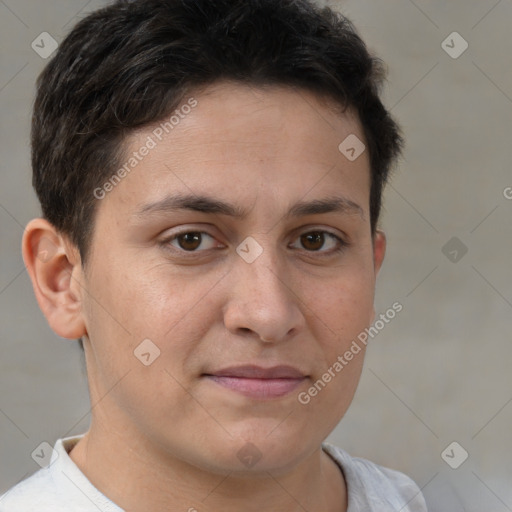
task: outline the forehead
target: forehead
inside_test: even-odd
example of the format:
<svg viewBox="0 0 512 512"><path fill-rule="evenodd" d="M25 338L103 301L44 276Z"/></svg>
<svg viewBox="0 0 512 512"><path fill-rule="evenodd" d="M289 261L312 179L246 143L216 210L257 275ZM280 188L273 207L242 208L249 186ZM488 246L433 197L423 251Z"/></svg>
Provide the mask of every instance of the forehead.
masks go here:
<svg viewBox="0 0 512 512"><path fill-rule="evenodd" d="M179 124L164 135L176 150L187 149L195 146L196 151L205 143L219 146L229 144L241 147L247 153L257 153L262 146L267 152L259 155L268 159L280 154L283 159L294 158L289 152L297 153L297 146L306 140L311 142L301 147L300 158L309 157L317 161L321 152L326 151L326 160L339 157L337 142L342 140L351 133L357 133L363 138L362 131L358 117L352 109L344 109L337 103L307 90L278 85L256 86L227 81L211 85L194 96L197 106L190 112L176 120ZM150 129L157 130L174 116L168 116L163 121L155 123ZM143 136L149 131L146 127L132 137L133 143L139 135ZM187 104L187 97L182 100L182 105ZM312 144L314 135L316 146ZM185 108L181 106L177 111Z"/></svg>
<svg viewBox="0 0 512 512"><path fill-rule="evenodd" d="M297 200L316 191L333 194L338 187L352 191L353 199L366 204L369 191L369 159L365 151L353 162L342 153L339 146L349 137L356 137L363 145L364 138L360 120L350 108L343 111L340 106L305 90L281 86L257 87L222 81L184 98L180 106L164 119L131 134L126 141L127 150L122 165L126 171L122 180L109 194L107 203L120 201L126 213L140 209L146 203L159 201L171 192L215 196L253 202L258 197L279 203L288 203L287 197Z"/></svg>

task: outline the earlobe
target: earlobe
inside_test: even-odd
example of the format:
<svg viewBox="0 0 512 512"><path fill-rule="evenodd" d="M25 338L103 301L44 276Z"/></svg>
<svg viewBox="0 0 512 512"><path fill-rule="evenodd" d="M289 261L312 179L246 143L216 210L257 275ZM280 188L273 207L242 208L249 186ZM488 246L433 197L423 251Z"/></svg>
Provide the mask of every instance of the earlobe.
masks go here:
<svg viewBox="0 0 512 512"><path fill-rule="evenodd" d="M24 262L31 280L36 298L41 309L53 331L61 337L71 339L80 338L86 331L82 314L81 291L79 280L82 274L80 258L76 249L45 219L34 219L27 224L23 237L22 251Z"/></svg>

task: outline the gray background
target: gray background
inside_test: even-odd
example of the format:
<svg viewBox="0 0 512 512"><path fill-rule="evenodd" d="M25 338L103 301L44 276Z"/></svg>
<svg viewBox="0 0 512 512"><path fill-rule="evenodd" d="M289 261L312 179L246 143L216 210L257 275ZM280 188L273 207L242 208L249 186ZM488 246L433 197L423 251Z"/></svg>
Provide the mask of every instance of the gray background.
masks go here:
<svg viewBox="0 0 512 512"><path fill-rule="evenodd" d="M357 0L329 3L351 18L368 44L389 66L389 81L384 91L385 102L402 124L407 140L406 154L386 193L382 224L388 236L388 254L377 286L376 311L383 312L398 300L404 305L403 311L372 340L360 385L353 405L329 440L353 453L406 472L421 486L432 510L503 512L512 509L512 380L509 368L512 357L512 274L510 267L512 248L512 202L503 192L512 185L512 0L431 0ZM25 223L40 212L31 184L29 156L29 126L35 79L46 62L31 47L31 42L45 30L59 42L80 17L105 3L98 0L0 0L1 75L0 79L1 145L0 237L0 315L1 329L0 387L0 493L38 469L30 454L42 442L86 431L89 419L89 404L81 352L75 343L60 339L51 332L37 306L20 254L20 242ZM458 469L449 468L440 453L455 440L470 454ZM455 30L467 41L469 48L455 60L446 53L441 44ZM468 251L456 262L444 246L454 236ZM462 450L458 448L449 453L456 462ZM460 44L448 38L448 44L458 51Z"/></svg>

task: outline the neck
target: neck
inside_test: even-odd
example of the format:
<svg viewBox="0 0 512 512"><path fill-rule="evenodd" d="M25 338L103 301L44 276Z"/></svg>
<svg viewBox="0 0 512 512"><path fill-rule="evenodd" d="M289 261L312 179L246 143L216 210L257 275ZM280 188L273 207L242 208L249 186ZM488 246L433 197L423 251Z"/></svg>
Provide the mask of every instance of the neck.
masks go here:
<svg viewBox="0 0 512 512"><path fill-rule="evenodd" d="M241 510L248 512L261 512L278 510L282 512L302 511L317 512L343 512L347 511L346 487L342 473L337 465L320 447L291 470L283 474L274 474L269 471L254 474L220 473L206 470L164 453L162 449L129 433L127 429L97 429L93 418L90 431L76 444L69 456L94 486L120 507L131 512L151 510L166 510L208 512L220 511L233 512Z"/></svg>

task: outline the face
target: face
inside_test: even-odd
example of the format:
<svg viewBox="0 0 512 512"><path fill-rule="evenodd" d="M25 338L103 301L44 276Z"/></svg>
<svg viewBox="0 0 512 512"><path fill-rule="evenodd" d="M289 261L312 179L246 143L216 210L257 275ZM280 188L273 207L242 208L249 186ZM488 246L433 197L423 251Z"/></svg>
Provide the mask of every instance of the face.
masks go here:
<svg viewBox="0 0 512 512"><path fill-rule="evenodd" d="M337 372L333 366L372 320L375 277L384 253L384 236L378 233L372 244L369 211L370 173L367 151L351 162L337 147L351 133L364 140L360 122L351 112L338 113L311 93L276 87L264 89L220 82L195 96L196 106L185 110L168 134L156 124L131 135L126 161L137 151L141 160L98 202L90 256L82 280L82 319L91 344L85 347L93 403L102 398L92 418L124 436L127 442L140 442L161 457L171 456L212 471L286 470L317 449L343 416L353 397L363 364L364 347ZM261 458L253 469L243 462L246 454ZM317 381L317 392L308 392Z"/></svg>

